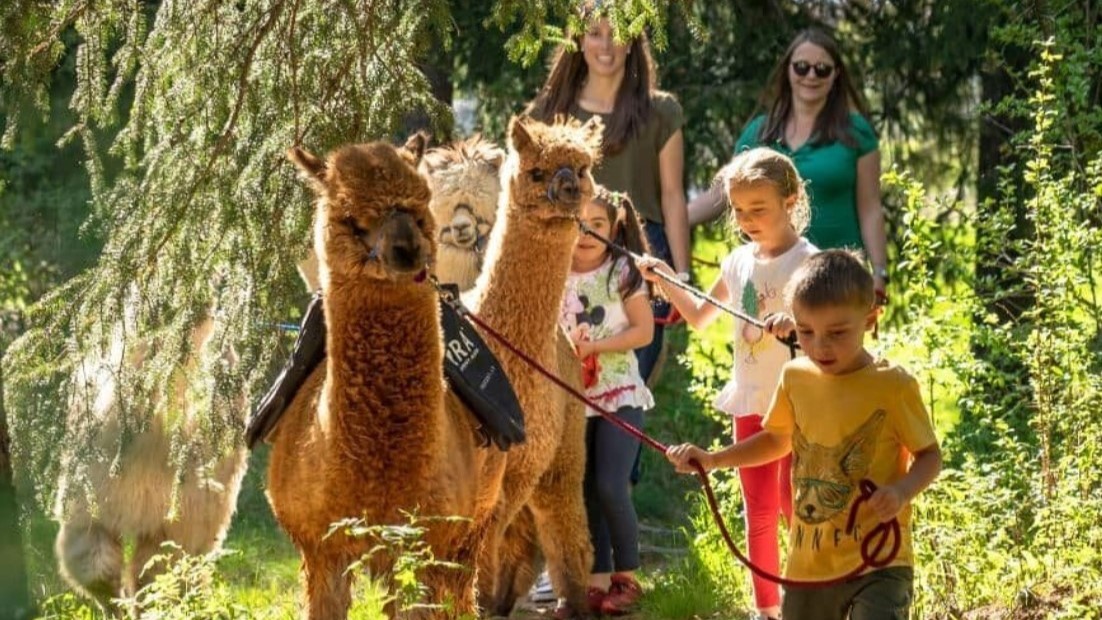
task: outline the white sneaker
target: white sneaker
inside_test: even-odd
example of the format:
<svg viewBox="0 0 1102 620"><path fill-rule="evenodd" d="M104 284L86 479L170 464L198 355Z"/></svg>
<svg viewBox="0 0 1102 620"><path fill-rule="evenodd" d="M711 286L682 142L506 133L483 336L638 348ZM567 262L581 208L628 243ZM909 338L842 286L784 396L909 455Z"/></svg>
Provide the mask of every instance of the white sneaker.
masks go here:
<svg viewBox="0 0 1102 620"><path fill-rule="evenodd" d="M548 573L543 571L529 592L529 601L536 603L544 603L553 602L557 600L552 588L551 582Z"/></svg>

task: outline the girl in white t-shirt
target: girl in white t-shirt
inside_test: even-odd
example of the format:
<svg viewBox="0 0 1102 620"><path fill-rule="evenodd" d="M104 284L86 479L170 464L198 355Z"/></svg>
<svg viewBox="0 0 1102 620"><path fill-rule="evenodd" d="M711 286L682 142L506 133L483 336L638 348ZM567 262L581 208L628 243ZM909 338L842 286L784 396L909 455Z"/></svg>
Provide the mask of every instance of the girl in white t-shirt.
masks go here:
<svg viewBox="0 0 1102 620"><path fill-rule="evenodd" d="M768 148L756 148L739 154L716 175L730 202L733 221L747 242L732 251L722 262L720 278L711 287L710 295L750 316L764 320L768 315L785 310L782 292L794 271L818 249L801 236L809 220L808 198L792 160ZM790 358L789 349L755 325L736 319L734 331L734 366L731 378L713 404L734 417L735 441L741 441L761 431L761 423L779 378L781 368ZM738 470L744 496L749 557L757 566L778 575L780 566L777 538L779 517L791 518L791 489L789 475L789 456L772 463ZM692 328L703 329L721 313L719 309L660 279L653 270L674 274L667 264L649 257L639 262L645 279L656 282ZM781 601L778 585L754 575L753 590L760 618L779 618Z"/></svg>
<svg viewBox="0 0 1102 620"><path fill-rule="evenodd" d="M634 350L651 342L654 324L648 286L629 257L616 257L605 244L592 236L581 234L576 242L560 315L560 323L571 339L582 362L585 394L603 409L638 428L642 425L644 411L653 407L653 398L640 374ZM628 612L642 594L633 572L639 567L638 523L630 492L630 476L640 442L587 407L585 499L589 526L595 554L589 589L590 613L616 616ZM612 194L599 185L593 198L582 208L581 219L594 232L636 253L646 252L641 227L630 201L624 194Z"/></svg>

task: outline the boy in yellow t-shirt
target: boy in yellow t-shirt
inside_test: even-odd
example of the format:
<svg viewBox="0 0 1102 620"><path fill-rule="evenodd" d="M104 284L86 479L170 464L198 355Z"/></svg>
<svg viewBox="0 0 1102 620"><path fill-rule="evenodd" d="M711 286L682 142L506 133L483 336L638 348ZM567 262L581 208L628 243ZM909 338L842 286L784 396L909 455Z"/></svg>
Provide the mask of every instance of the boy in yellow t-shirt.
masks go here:
<svg viewBox="0 0 1102 620"><path fill-rule="evenodd" d="M784 620L838 620L907 619L912 596L913 581L910 501L936 479L941 467L940 450L916 380L901 367L874 357L863 347L864 332L872 328L877 317L872 277L857 258L845 251L831 250L810 257L791 278L785 294L795 319L777 314L766 323L775 336L791 332L793 324L804 356L785 365L761 434L713 453L688 444L671 447L666 455L679 471L693 473L690 461L697 460L705 469L752 466L772 461L792 451L793 511L785 576L792 580L827 581L847 575L862 565L861 541L877 524L899 518L901 537L898 554L886 567L868 570L840 584L827 587L786 587L782 610ZM865 478L879 487L858 512L854 531L846 533L847 519Z"/></svg>

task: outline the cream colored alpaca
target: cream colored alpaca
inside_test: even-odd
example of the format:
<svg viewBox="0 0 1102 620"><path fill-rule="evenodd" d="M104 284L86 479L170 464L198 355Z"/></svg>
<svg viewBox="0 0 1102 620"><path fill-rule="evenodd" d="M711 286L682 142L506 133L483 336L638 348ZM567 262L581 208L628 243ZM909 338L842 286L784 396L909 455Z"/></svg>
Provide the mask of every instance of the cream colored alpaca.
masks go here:
<svg viewBox="0 0 1102 620"><path fill-rule="evenodd" d="M496 218L501 186L501 169L506 154L499 147L476 134L468 139L427 150L418 169L428 182L432 195L429 206L436 222L438 247L434 273L441 283L455 283L461 291L470 290L484 266L485 245ZM307 256L299 265L299 272L311 293L320 289L318 257L311 247Z"/></svg>
<svg viewBox="0 0 1102 620"><path fill-rule="evenodd" d="M71 488L68 479L60 481L54 516L62 523L55 545L62 575L77 591L93 598L108 611L114 609L110 599L131 593L153 577L141 573L148 559L161 552L164 541L174 541L187 554L203 554L218 548L226 535L246 468L246 451L242 444L207 468L200 463L188 463L179 475L170 458L172 436L168 433L166 416L182 416L184 426L178 437L188 445L202 440L188 395L196 393L196 383L209 380L209 374L201 369L201 362L236 364L236 359L227 347L222 354L214 348L215 321L208 316L191 330L191 354L166 391L168 397L154 404L156 410L143 413L150 420L147 430L126 441L117 463L109 459L82 464L91 489ZM102 425L92 443L104 454L113 455L120 441L121 423L115 372L124 364L133 372L140 372L145 361L145 349L141 347L125 356L120 332L113 340L112 348L103 358L89 358L75 377L75 393L85 392L95 397L90 409L73 404L71 429L87 422L79 417L93 415ZM62 455L63 471L71 471L78 452L71 450ZM230 403L213 404L246 412L244 395ZM133 541L133 556L124 558L124 542ZM176 507L171 494L180 475Z"/></svg>
<svg viewBox="0 0 1102 620"><path fill-rule="evenodd" d="M427 151L419 169L428 180L432 194L430 206L436 220L439 245L435 273L440 282L456 284L462 292L472 287L482 269L485 245L495 221L501 187L500 170L505 158L504 152L495 145L476 135L468 139Z"/></svg>
<svg viewBox="0 0 1102 620"><path fill-rule="evenodd" d="M503 176L506 184L486 256L486 266L473 289L465 295L473 311L521 349L580 389L580 367L556 321L578 231L576 219L582 205L593 193L591 170L599 156L602 127L598 119L584 125L569 120L547 125L520 116L510 123L511 149ZM566 597L575 610L585 609L587 580L592 560L583 496L585 420L583 406L495 341L486 338L509 377L523 407L528 441L508 452L505 478L484 551L479 561L479 593L484 612L507 616L515 601L513 578L517 567L502 564L502 540L508 525L526 505L531 511L556 593Z"/></svg>

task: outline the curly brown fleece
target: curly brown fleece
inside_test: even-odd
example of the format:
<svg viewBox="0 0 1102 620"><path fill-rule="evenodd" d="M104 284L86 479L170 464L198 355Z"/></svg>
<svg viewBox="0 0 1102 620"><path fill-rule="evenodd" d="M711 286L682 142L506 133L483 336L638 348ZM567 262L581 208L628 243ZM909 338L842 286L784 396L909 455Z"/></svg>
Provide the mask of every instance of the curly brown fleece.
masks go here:
<svg viewBox="0 0 1102 620"><path fill-rule="evenodd" d="M350 601L351 564L379 542L368 537L355 538L339 532L327 537L331 524L348 517L361 517L370 524L406 523L405 510L424 516L463 516L466 521L430 524L426 538L438 559L472 567L483 536L475 524L486 520L475 512L482 483L479 472L500 478L486 462L488 451L480 450L469 416L450 416L445 409L441 335L436 295L430 286L418 281L435 253L434 222L428 207L431 192L416 168L425 142L417 135L401 149L379 142L340 148L323 161L296 148L290 155L314 186L319 196L315 235L328 329L326 362L314 372L296 396L275 433L269 469L269 498L278 521L302 553L308 617L312 620L345 618ZM422 576L436 604L451 599L451 608L415 611L415 618L453 618L476 612L473 571L430 566ZM375 575L386 574L394 558L383 552L371 556L370 568Z"/></svg>
<svg viewBox="0 0 1102 620"><path fill-rule="evenodd" d="M469 295L474 310L515 345L580 388L580 367L556 321L577 233L576 215L594 191L591 170L599 157L602 127L598 118L584 125L564 118L549 125L520 116L509 123L510 153L502 178L506 185L487 251L486 266ZM517 393L525 413L527 443L510 450L501 490L479 566L479 597L485 612L507 616L516 600L515 575L528 560L503 541L506 529L522 509L530 510L556 592L568 599L574 609L585 609L586 585L592 558L582 492L584 472L584 414L582 406L496 342L492 345Z"/></svg>

